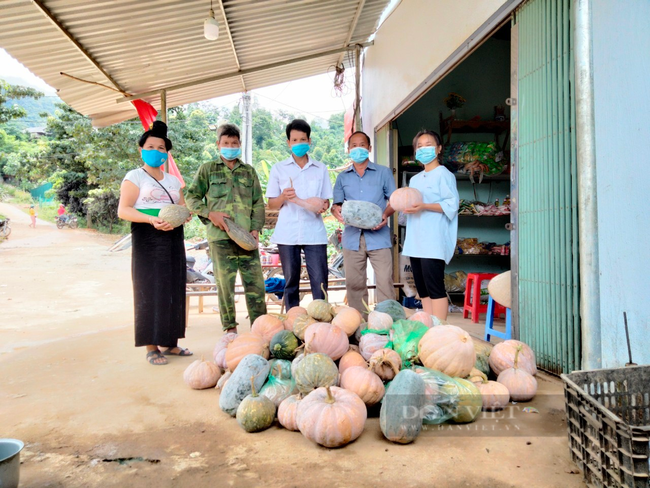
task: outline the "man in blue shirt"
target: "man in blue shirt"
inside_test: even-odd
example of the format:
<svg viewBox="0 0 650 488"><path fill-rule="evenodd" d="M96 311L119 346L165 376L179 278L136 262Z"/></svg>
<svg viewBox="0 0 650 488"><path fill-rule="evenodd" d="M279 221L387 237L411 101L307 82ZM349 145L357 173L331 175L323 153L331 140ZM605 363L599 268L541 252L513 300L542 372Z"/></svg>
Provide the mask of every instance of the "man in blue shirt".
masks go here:
<svg viewBox="0 0 650 488"><path fill-rule="evenodd" d="M390 230L387 226L387 219L395 212L387 202L396 187L390 168L371 163L368 157L371 147L369 135L357 130L348 140L348 152L353 165L339 174L334 187L332 213L339 221L343 222L341 211L342 203L347 200L359 200L372 202L383 210L383 221L373 230L365 230L348 225L344 229L342 240L348 304L363 314L367 313L363 301L368 302L367 277L367 262L369 258L376 277L377 301L396 299L393 284L392 246Z"/></svg>

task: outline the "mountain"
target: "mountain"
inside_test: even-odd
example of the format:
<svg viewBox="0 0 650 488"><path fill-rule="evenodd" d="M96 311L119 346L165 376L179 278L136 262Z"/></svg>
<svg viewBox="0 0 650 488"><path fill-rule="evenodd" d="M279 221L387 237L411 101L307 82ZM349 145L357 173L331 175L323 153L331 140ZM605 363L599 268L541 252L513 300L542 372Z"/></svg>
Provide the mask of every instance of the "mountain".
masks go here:
<svg viewBox="0 0 650 488"><path fill-rule="evenodd" d="M42 127L46 125L46 117L41 117L41 114L53 115L56 108L56 104L62 102L60 98L56 95L54 89L43 90L43 87L30 82L27 80L10 76L4 76L3 79L10 84L30 87L44 92L46 95L38 99L28 98L16 99L18 100L10 99L5 102L10 105L18 105L26 110L27 116L22 118L13 120L4 125L7 130L11 133L20 132L27 128L38 127Z"/></svg>

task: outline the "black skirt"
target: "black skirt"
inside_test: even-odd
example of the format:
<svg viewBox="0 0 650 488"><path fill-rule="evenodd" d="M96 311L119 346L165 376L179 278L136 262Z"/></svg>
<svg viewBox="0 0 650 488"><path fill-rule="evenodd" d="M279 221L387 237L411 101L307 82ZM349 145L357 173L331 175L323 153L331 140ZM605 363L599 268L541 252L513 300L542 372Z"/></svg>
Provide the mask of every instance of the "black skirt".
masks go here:
<svg viewBox="0 0 650 488"><path fill-rule="evenodd" d="M141 223L131 223L132 239L132 274L134 297L134 305L135 343L136 347L148 345L175 347L179 338L184 338L186 325L185 308L186 258L185 254L183 225L171 231L159 231L149 224Z"/></svg>

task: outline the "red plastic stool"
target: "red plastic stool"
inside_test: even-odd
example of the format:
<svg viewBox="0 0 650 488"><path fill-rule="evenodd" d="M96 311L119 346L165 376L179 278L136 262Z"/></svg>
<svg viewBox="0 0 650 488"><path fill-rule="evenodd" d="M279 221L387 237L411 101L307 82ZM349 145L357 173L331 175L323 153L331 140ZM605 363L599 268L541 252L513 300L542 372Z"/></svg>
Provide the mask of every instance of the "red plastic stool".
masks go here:
<svg viewBox="0 0 650 488"><path fill-rule="evenodd" d="M472 322L479 323L479 314L486 313L488 308L487 304L481 304L481 283L486 280L489 281L498 274L493 273L469 273L467 277L465 294L463 312L463 318L468 318L470 311ZM505 307L495 303L494 312L494 317L498 318L500 314L506 315L506 311Z"/></svg>

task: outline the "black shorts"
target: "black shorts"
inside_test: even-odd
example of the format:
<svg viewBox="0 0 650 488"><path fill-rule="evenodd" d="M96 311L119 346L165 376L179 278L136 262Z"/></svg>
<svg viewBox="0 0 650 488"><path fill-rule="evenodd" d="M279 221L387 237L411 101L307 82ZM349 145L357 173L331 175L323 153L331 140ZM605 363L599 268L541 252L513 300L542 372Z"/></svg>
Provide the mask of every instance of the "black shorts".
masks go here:
<svg viewBox="0 0 650 488"><path fill-rule="evenodd" d="M445 261L440 259L419 258L411 257L410 259L414 280L418 294L422 298L438 299L447 297L444 284L444 279Z"/></svg>

